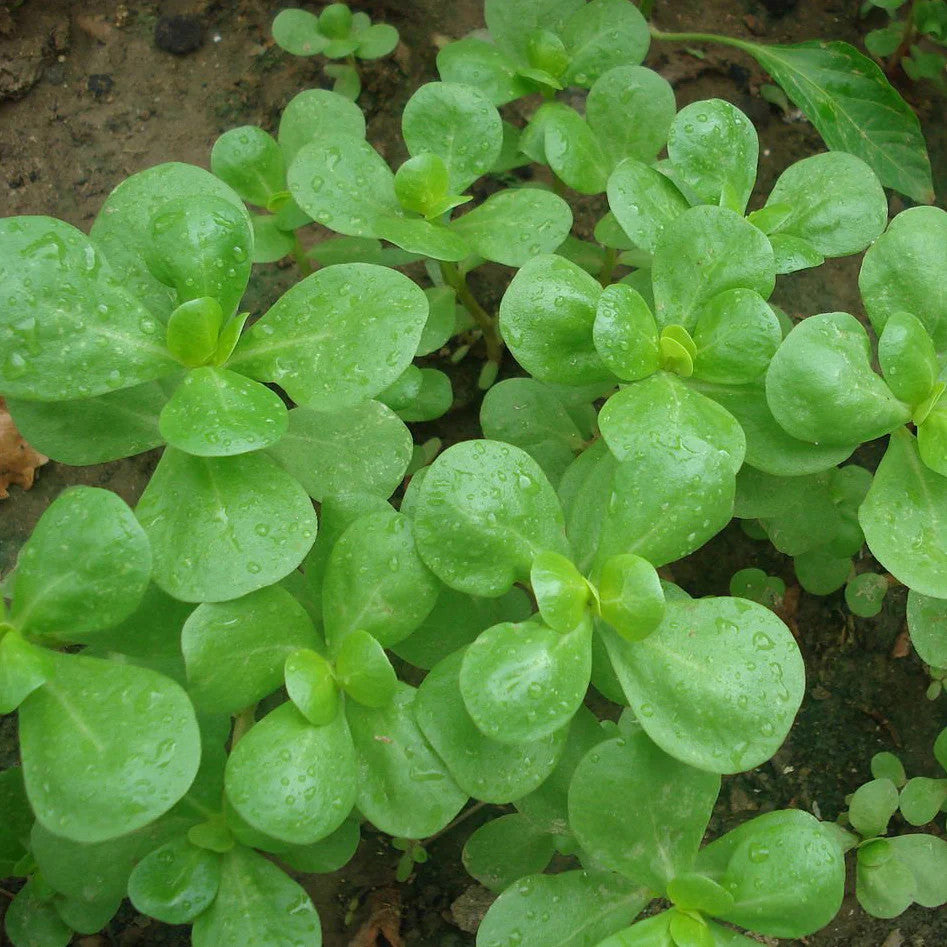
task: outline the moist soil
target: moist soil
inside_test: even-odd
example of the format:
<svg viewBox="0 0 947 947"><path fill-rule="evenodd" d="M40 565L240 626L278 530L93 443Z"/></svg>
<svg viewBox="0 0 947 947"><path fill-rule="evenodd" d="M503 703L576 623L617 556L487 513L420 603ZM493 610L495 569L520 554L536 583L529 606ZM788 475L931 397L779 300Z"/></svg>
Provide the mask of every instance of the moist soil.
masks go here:
<svg viewBox="0 0 947 947"><path fill-rule="evenodd" d="M0 0L0 215L50 214L87 230L110 189L134 172L170 159L207 166L212 143L227 128L249 123L274 131L282 107L301 89L327 85L320 61L291 57L272 45L267 28L283 3L236 0L129 0ZM774 759L757 770L726 779L710 830L712 836L760 812L794 805L831 820L845 808L844 797L869 778L869 758L881 749L899 753L910 775L938 775L930 748L937 733L947 722L947 696L931 703L923 696L929 679L916 656L903 647L904 590L894 590L876 619L853 619L839 593L822 599L801 593L793 620L807 667L808 693L790 737ZM355 859L337 875L301 878L319 908L327 947L372 947L377 939L355 935L370 914L399 916L404 945L473 946L475 925L490 899L461 869L459 854L466 836L494 812L488 806L430 845L430 858L405 885L394 882L397 856L384 837L367 831ZM402 104L419 84L436 78L434 59L438 46L483 26L480 0L363 0L355 6L397 27L403 40L392 57L365 65L360 103L367 113L370 140L394 165L406 157L398 129ZM711 97L728 98L752 117L761 139L757 207L783 168L825 146L800 113L771 105L759 95L766 78L751 59L729 48L661 43L654 46L647 61L674 85L679 105ZM657 0L655 19L661 29L717 32L771 43L840 38L858 45L867 29L885 23L880 10L860 21L858 0ZM84 484L113 489L131 504L138 499L158 458L153 452L122 461L78 469L51 463L40 469L35 486L0 502L0 570L5 574L42 511L67 485ZM893 921L867 917L850 892L832 925L805 940L782 942L817 947L944 947L947 943L947 914L914 907ZM790 560L731 526L693 557L674 566L675 578L693 594L726 594L731 574L753 564L795 586ZM856 284L858 257L780 280L775 301L795 317L840 309L862 315ZM444 352L431 362L452 374L457 398L453 410L437 423L414 426L418 441L435 434L448 443L478 434L475 354L455 367ZM102 935L76 939L84 945L187 945L188 931L138 916L127 903ZM947 193L947 142L943 98L927 85L904 82L901 90L921 117L933 159L937 193ZM295 279L291 269L256 267L246 307L260 313ZM490 266L473 283L485 306L496 306L510 273ZM13 717L0 720L0 767L17 760ZM575 233L588 237L603 203L579 198ZM0 892L0 916L18 883L9 880ZM905 206L897 195L891 197L891 214ZM873 468L878 452L858 459Z"/></svg>

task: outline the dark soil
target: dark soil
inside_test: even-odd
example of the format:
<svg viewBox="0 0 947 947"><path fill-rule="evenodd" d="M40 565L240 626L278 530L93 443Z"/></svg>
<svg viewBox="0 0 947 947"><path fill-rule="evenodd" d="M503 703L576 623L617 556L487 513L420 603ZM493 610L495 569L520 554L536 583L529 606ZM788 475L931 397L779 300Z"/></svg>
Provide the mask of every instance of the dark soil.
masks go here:
<svg viewBox="0 0 947 947"><path fill-rule="evenodd" d="M282 107L300 89L325 84L320 61L292 58L272 46L267 29L281 3L246 0L24 0L0 0L0 215L51 214L87 230L106 194L127 175L164 160L181 160L206 166L214 138L236 124L256 124L273 131ZM715 833L769 808L799 806L831 820L844 808L844 796L868 778L869 758L879 750L897 751L912 775L936 775L930 744L947 721L945 698L931 704L923 697L928 678L916 656L892 658L893 645L903 626L904 596L894 592L878 619L852 619L838 593L822 600L802 594L796 619L808 673L808 694L789 740L773 760L756 771L726 779L712 828ZM402 908L405 943L443 947L475 943L456 923L477 909L450 906L461 896L475 903L479 894L458 863L462 841L489 813L485 810L432 845L430 860L407 885L394 885L396 854L382 837L367 832L355 860L337 875L304 880L322 915L326 947L345 947L364 919L373 893L393 886ZM481 0L364 0L355 6L398 27L403 41L393 57L365 66L363 97L371 141L393 162L405 156L398 129L401 106L416 86L435 77L434 58L438 45L482 26ZM819 136L798 114L785 115L758 96L766 79L750 59L726 47L707 47L701 59L676 44L655 46L648 61L675 85L679 105L714 96L728 98L751 116L762 139L758 199L789 163L823 148ZM858 19L859 0L657 0L656 20L661 29L714 31L774 43L825 37L859 43L867 25ZM79 469L51 463L42 469L31 492L14 489L0 508L0 571L6 572L39 516L64 487L77 483L108 487L134 503L157 461L154 453L127 460ZM890 922L867 917L850 895L833 925L803 942L813 947L943 947L947 942L947 913L914 908ZM734 525L689 561L674 566L677 579L693 593L726 594L730 575L739 568L754 564L793 583L791 564L765 544L750 541ZM859 313L856 257L782 280L774 300L794 316L839 309ZM419 440L434 433L451 442L477 434L476 358L451 368L459 403L443 422L417 426ZM927 86L906 84L902 91L921 116L934 162L936 191L947 194L947 139L943 101ZM169 928L137 915L127 904L103 937L84 938L82 944L177 945L189 943L186 928ZM247 307L260 312L291 283L293 273L266 266L256 272ZM486 304L497 303L508 275L497 266L476 285ZM16 751L12 718L0 721L0 767L14 762ZM577 233L588 236L601 204L585 201L577 218ZM892 214L904 206L894 195ZM7 901L0 890L0 916Z"/></svg>

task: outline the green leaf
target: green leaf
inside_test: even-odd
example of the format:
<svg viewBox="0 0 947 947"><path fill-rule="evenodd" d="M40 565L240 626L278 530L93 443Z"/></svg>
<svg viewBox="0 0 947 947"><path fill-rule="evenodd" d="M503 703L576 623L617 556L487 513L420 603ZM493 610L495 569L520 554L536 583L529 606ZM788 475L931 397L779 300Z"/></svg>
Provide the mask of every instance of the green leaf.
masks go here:
<svg viewBox="0 0 947 947"><path fill-rule="evenodd" d="M911 418L908 406L897 400L883 380L872 370L870 342L866 331L852 315L841 312L813 315L795 326L772 359L766 378L767 401L776 420L792 437L817 443L838 444L872 440L891 431Z"/></svg>
<svg viewBox="0 0 947 947"><path fill-rule="evenodd" d="M368 60L380 58L389 55L396 47L399 40L399 34L395 27L384 23L376 23L355 34L355 38L358 42L355 53L358 58Z"/></svg>
<svg viewBox="0 0 947 947"><path fill-rule="evenodd" d="M770 609L746 599L708 598L667 602L663 624L645 640L630 643L607 631L603 634L612 663L630 704L647 734L665 751L687 764L712 772L735 773L755 767L771 757L784 741L803 697L804 669L800 653L788 628Z"/></svg>
<svg viewBox="0 0 947 947"><path fill-rule="evenodd" d="M504 623L486 629L467 649L460 672L460 689L468 712L479 730L487 736L502 743L516 744L540 740L567 725L581 704L588 687L591 671L590 624L584 624L563 635L534 620L520 624Z"/></svg>
<svg viewBox="0 0 947 947"><path fill-rule="evenodd" d="M680 110L668 131L668 154L676 175L704 204L719 205L743 215L756 179L759 148L756 130L745 114L730 103L720 99L710 99L693 103Z"/></svg>
<svg viewBox="0 0 947 947"><path fill-rule="evenodd" d="M473 86L433 81L421 86L406 103L402 117L402 131L409 154L433 153L442 157L448 169L450 193L461 194L472 182L489 171L497 160L502 143L502 123L498 112L487 96Z"/></svg>
<svg viewBox="0 0 947 947"><path fill-rule="evenodd" d="M455 199L450 196L447 166L441 156L428 152L422 152L401 165L395 174L395 192L403 208L423 216L427 219L435 218L455 206ZM470 198L457 198L456 203L462 203Z"/></svg>
<svg viewBox="0 0 947 947"><path fill-rule="evenodd" d="M342 264L325 268L296 284L244 335L229 363L231 368L262 381L275 381L297 402L320 411L337 410L371 398L397 378L412 359L428 314L428 304L423 292L411 279L393 270L369 264Z"/></svg>
<svg viewBox="0 0 947 947"><path fill-rule="evenodd" d="M886 382L897 398L915 408L932 394L939 371L937 356L933 343L922 322L916 317L906 312L897 312L888 317L878 343L878 359Z"/></svg>
<svg viewBox="0 0 947 947"><path fill-rule="evenodd" d="M461 789L473 798L494 803L508 803L536 790L550 774L561 756L566 738L566 729L561 729L537 740L512 744L491 739L479 730L470 716L461 698L460 677L464 652L460 649L438 663L425 678L418 691L414 709L418 725Z"/></svg>
<svg viewBox="0 0 947 947"><path fill-rule="evenodd" d="M82 640L83 635L120 622L135 610L148 584L153 562L147 538L127 505L115 494L102 489L79 486L66 489L47 509L19 554L12 589L12 619L21 630L35 635L53 635L67 641Z"/></svg>
<svg viewBox="0 0 947 947"><path fill-rule="evenodd" d="M221 263L232 262L235 276L238 268L243 275L233 285L238 292L232 306L244 289L249 271L250 235L248 230L250 218L241 198L225 183L203 168L174 162L157 165L135 174L121 182L109 195L93 224L90 235L93 243L107 258L114 271L120 274L125 289L149 311L141 329L147 334L154 332L154 320L165 321L172 310L182 301L169 283L164 282L152 269L153 264L163 264L155 256L154 221L171 203L179 209L203 206L212 216L198 214L191 220L197 229L189 235L195 238L204 227L203 236L212 236L216 224L213 217L224 201L245 221L240 226L231 213L224 209L220 223L227 223L219 237L235 229L241 233L239 247L245 255L233 252L231 243L217 241L217 246L208 246L206 253L196 250L207 278L211 280L222 275L230 279ZM185 267L191 266L190 255L172 240L162 239L163 247ZM194 295L215 295L197 291Z"/></svg>
<svg viewBox="0 0 947 947"><path fill-rule="evenodd" d="M894 783L896 787L901 787L907 782L904 767L899 758L892 753L884 751L878 753L873 756L870 764L872 776L877 779L887 779ZM909 598L912 593L909 592Z"/></svg>
<svg viewBox="0 0 947 947"><path fill-rule="evenodd" d="M615 284L605 288L598 300L592 334L595 347L607 367L623 380L632 381L645 378L657 371L660 365L659 339L653 314L641 294L631 287L623 284Z"/></svg>
<svg viewBox="0 0 947 947"><path fill-rule="evenodd" d="M561 197L544 190L522 188L500 191L452 223L451 229L473 247L479 256L508 266L522 267L537 255L552 252L565 240L572 225L572 211Z"/></svg>
<svg viewBox="0 0 947 947"><path fill-rule="evenodd" d="M367 492L387 499L402 481L411 457L412 442L410 433L402 421L386 406L376 401L367 401L335 411L326 412L300 407L289 411L289 430L278 443L270 447L268 453L303 485L310 496L319 501L327 495L343 492Z"/></svg>
<svg viewBox="0 0 947 947"><path fill-rule="evenodd" d="M532 606L524 591L516 587L500 598L483 598L470 596L442 585L434 607L423 623L407 638L392 646L392 650L400 657L416 667L429 670L439 662L463 648L475 639L483 629L503 621L523 621L532 613Z"/></svg>
<svg viewBox="0 0 947 947"><path fill-rule="evenodd" d="M650 33L645 19L636 7L621 0L592 0L575 12L564 24L561 35L571 59L562 80L565 85L573 84L588 87L612 68L642 63L650 44Z"/></svg>
<svg viewBox="0 0 947 947"><path fill-rule="evenodd" d="M167 346L172 355L183 364L189 367L197 367L210 361L216 352L219 334L223 321L223 313L220 305L215 298L207 297L198 297L189 300L176 307L169 317L167 327Z"/></svg>
<svg viewBox="0 0 947 947"><path fill-rule="evenodd" d="M495 45L476 38L466 38L450 43L437 53L437 68L442 80L447 83L468 85L480 89L495 106L500 106L529 93L532 89L527 82L517 75L514 63Z"/></svg>
<svg viewBox="0 0 947 947"><path fill-rule="evenodd" d="M216 140L211 152L210 163L212 172L230 186L247 203L265 208L272 197L285 189L285 165L282 151L274 138L262 129L254 126L242 126L227 131Z"/></svg>
<svg viewBox="0 0 947 947"><path fill-rule="evenodd" d="M191 845L185 837L179 837L148 854L133 870L128 883L128 895L136 909L140 912L168 924L182 924L191 922L208 907L216 897L221 876L220 859L215 853Z"/></svg>
<svg viewBox="0 0 947 947"><path fill-rule="evenodd" d="M446 373L434 368L427 367L420 369L420 387L415 397L397 410L397 414L403 421L412 422L430 421L440 417L450 410L454 400L454 394L450 378Z"/></svg>
<svg viewBox="0 0 947 947"><path fill-rule="evenodd" d="M588 583L568 558L558 553L545 551L540 553L534 558L530 572L530 584L543 620L550 628L565 633L577 627L585 616L591 593Z"/></svg>
<svg viewBox="0 0 947 947"><path fill-rule="evenodd" d="M153 315L126 289L92 241L69 224L46 217L11 217L0 222L0 281L4 282L6 303L0 321L0 338L5 354L0 365L0 384L7 395L42 401L53 401L88 398L149 381L173 373L178 367L162 345Z"/></svg>
<svg viewBox="0 0 947 947"><path fill-rule="evenodd" d="M917 892L917 882L913 874L907 866L897 858L888 856L887 860L874 865L862 855L867 850L861 847L856 868L856 895L861 906L871 915L882 918L893 918L904 912L912 903ZM892 840L884 840L889 847Z"/></svg>
<svg viewBox="0 0 947 947"><path fill-rule="evenodd" d="M602 436L617 461L612 487L617 499L607 501L598 560L617 553L634 552L659 566L690 553L722 528L732 515L734 476L742 463L746 443L742 430L731 415L714 402L690 390L673 375L662 372L626 387L607 401L599 416Z"/></svg>
<svg viewBox="0 0 947 947"><path fill-rule="evenodd" d="M912 643L921 659L927 664L936 668L947 667L947 601L937 598L933 598L910 589L908 593L907 606L907 619Z"/></svg>
<svg viewBox="0 0 947 947"><path fill-rule="evenodd" d="M583 847L597 862L661 893L672 878L691 869L720 788L720 776L697 770L668 756L640 731L634 735L608 741L594 748L577 766L569 791L569 823ZM621 799L622 806L610 806L607 801Z"/></svg>
<svg viewBox="0 0 947 947"><path fill-rule="evenodd" d="M227 796L236 811L252 826L272 837L298 844L309 844L327 836L338 828L349 814L356 798L358 776L355 752L344 714L339 714L332 722L320 727L312 726L290 701L279 706L251 728L232 751L227 762L225 781Z"/></svg>
<svg viewBox="0 0 947 947"><path fill-rule="evenodd" d="M582 117L571 108L559 103L552 103L546 106L542 118L543 149L546 161L557 177L570 187L584 194L594 195L605 192L611 167L611 162L598 138Z"/></svg>
<svg viewBox="0 0 947 947"><path fill-rule="evenodd" d="M271 214L255 214L252 218L252 223L254 239L253 263L269 263L276 262L291 253L295 247L294 234L281 229L278 224L278 218Z"/></svg>
<svg viewBox="0 0 947 947"><path fill-rule="evenodd" d="M284 667L285 683L288 695L297 708L309 722L318 727L331 723L338 714L340 704L339 692L330 663L318 651L302 648L291 653L286 659Z"/></svg>
<svg viewBox="0 0 947 947"><path fill-rule="evenodd" d="M417 350L417 355L431 354L445 345L455 333L457 304L455 291L449 286L435 286L425 290L429 305L429 314Z"/></svg>
<svg viewBox="0 0 947 947"><path fill-rule="evenodd" d="M933 201L930 164L917 117L888 81L879 66L845 42L809 42L790 45L765 45L738 41L732 43L752 55L777 81L795 105L802 109L832 150L848 152L864 160L877 175L883 185L893 188L921 203Z"/></svg>
<svg viewBox="0 0 947 947"><path fill-rule="evenodd" d="M73 932L60 918L52 902L41 889L41 882L32 878L16 895L5 912L4 920L6 933L14 947L66 947L72 940Z"/></svg>
<svg viewBox="0 0 947 947"><path fill-rule="evenodd" d="M58 462L75 466L85 466L133 456L160 445L163 440L158 430L158 416L167 399L164 386L176 384L177 378L170 376L162 382L151 382L86 399L49 403L8 398L6 404L21 435L36 449Z"/></svg>
<svg viewBox="0 0 947 947"><path fill-rule="evenodd" d="M734 898L727 890L706 876L695 873L684 873L676 876L667 885L667 897L678 907L684 910L695 910L714 915L733 907Z"/></svg>
<svg viewBox="0 0 947 947"><path fill-rule="evenodd" d="M694 374L701 379L724 384L741 384L755 381L763 375L783 339L778 319L772 309L758 293L745 289L734 289L719 294L710 299L701 313L694 331L693 340L697 350L694 362Z"/></svg>
<svg viewBox="0 0 947 947"><path fill-rule="evenodd" d="M238 846L222 857L220 883L217 897L209 908L195 920L192 935L193 947L230 947L234 944L299 944L308 947L321 947L322 939L319 917L307 893L274 864L246 847Z"/></svg>
<svg viewBox="0 0 947 947"><path fill-rule="evenodd" d="M492 891L499 893L520 878L543 871L553 855L555 844L553 836L538 831L529 820L518 814L507 814L485 823L469 837L463 848L462 859L467 872Z"/></svg>
<svg viewBox="0 0 947 947"><path fill-rule="evenodd" d="M378 217L373 226L373 233L412 253L450 262L457 262L471 255L472 249L465 241L442 223L420 219L414 219L391 214Z"/></svg>
<svg viewBox="0 0 947 947"><path fill-rule="evenodd" d="M903 816L908 823L915 826L927 825L936 817L947 799L947 779L933 779L925 777L916 777L909 780L901 791L899 807Z"/></svg>
<svg viewBox="0 0 947 947"><path fill-rule="evenodd" d="M947 598L947 518L943 512L947 507L947 479L931 471L922 463L918 453L916 440L905 428L892 434L886 452L877 470L869 492L859 511L859 521L872 554L884 567L910 588L919 593L937 598Z"/></svg>
<svg viewBox="0 0 947 947"><path fill-rule="evenodd" d="M890 779L877 778L859 787L851 797L848 816L850 824L864 839L886 834L890 817L898 810L899 800L897 787Z"/></svg>
<svg viewBox="0 0 947 947"><path fill-rule="evenodd" d="M21 749L26 790L37 819L51 831L75 841L92 843L122 835L149 823L168 810L185 793L196 773L200 757L200 739L192 705L180 686L158 674L142 668L73 655L56 656L56 674L22 703L19 712Z"/></svg>
<svg viewBox="0 0 947 947"><path fill-rule="evenodd" d="M919 319L933 340L939 354L947 350L947 300L943 299L942 286L938 274L947 269L947 211L933 207L915 207L902 212L890 224L887 230L866 253L859 276L859 286L865 307L877 334L881 334L889 318L899 312L910 312Z"/></svg>
<svg viewBox="0 0 947 947"><path fill-rule="evenodd" d="M601 285L580 267L558 256L543 255L530 260L520 269L507 288L500 305L500 328L509 349L520 364L538 380L573 385L605 383L613 378L594 346L592 336L596 305L602 290Z"/></svg>
<svg viewBox="0 0 947 947"><path fill-rule="evenodd" d="M924 907L933 908L938 907L947 902L947 842L938 837L925 834L908 834L890 840L894 855L913 875L916 886L912 899Z"/></svg>
<svg viewBox="0 0 947 947"><path fill-rule="evenodd" d="M330 555L323 585L323 618L329 647L335 652L348 636L360 629L376 637L385 647L406 637L427 617L434 605L440 586L420 556L420 538L417 546L412 524L406 515L390 510L384 512L370 513L355 520L336 542Z"/></svg>
<svg viewBox="0 0 947 947"><path fill-rule="evenodd" d="M651 69L623 63L601 73L590 89L586 102L586 121L607 152L613 166L625 158L633 158L646 163L652 161L667 141L667 135L675 114L675 101L673 89L665 79Z"/></svg>
<svg viewBox="0 0 947 947"><path fill-rule="evenodd" d="M320 140L301 145L288 169L287 178L290 191L301 208L315 220L337 233L363 237L382 236L376 225L382 218L401 215L401 208L394 187L394 176L385 160L361 137L346 132L321 135ZM337 171L340 165L345 168L345 174Z"/></svg>
<svg viewBox="0 0 947 947"><path fill-rule="evenodd" d="M520 880L505 890L489 909L478 930L478 941L485 947L506 947L523 941L523 932L543 947L596 947L613 932L631 923L651 898L649 892L615 873L599 870L587 871L574 870L552 875L536 874Z"/></svg>
<svg viewBox="0 0 947 947"><path fill-rule="evenodd" d="M193 611L184 624L180 644L187 668L189 694L197 707L205 713L235 713L273 693L282 684L284 663L289 655L300 648L320 648L319 637L303 607L284 589L278 586L268 586L231 601L201 604Z"/></svg>
<svg viewBox="0 0 947 947"><path fill-rule="evenodd" d="M678 217L689 209L688 201L673 182L663 174L649 165L632 157L624 160L615 168L608 180L607 191L610 208L621 227L634 244L653 253L664 230ZM597 232L596 239L602 240Z"/></svg>
<svg viewBox="0 0 947 947"><path fill-rule="evenodd" d="M173 447L196 456L215 457L241 454L267 447L281 439L288 427L288 413L282 400L276 393L256 382L228 370L206 366L190 371L162 411L159 420L159 429L164 439Z"/></svg>
<svg viewBox="0 0 947 947"><path fill-rule="evenodd" d="M184 601L213 602L235 598L277 581L297 567L313 542L317 524L311 502L300 485L267 457L256 453L220 458L198 458L170 448L163 455L135 511L151 543L154 560L153 580L167 593Z"/></svg>
<svg viewBox="0 0 947 947"><path fill-rule="evenodd" d="M481 404L480 421L485 437L510 443L526 451L540 466L552 484L556 484L583 444L583 437L562 402L551 388L532 378L512 378L503 380L489 389Z"/></svg>
<svg viewBox="0 0 947 947"><path fill-rule="evenodd" d="M144 248L145 260L153 275L161 282L174 290L177 304L205 297L217 300L225 318L234 313L246 288L252 264L252 227L244 205L235 206L229 197L207 193L168 200L157 207L148 223L147 241Z"/></svg>
<svg viewBox="0 0 947 947"><path fill-rule="evenodd" d="M335 671L339 686L354 700L366 706L376 708L385 706L391 701L397 686L397 676L381 644L367 631L358 628L343 639L336 655Z"/></svg>
<svg viewBox="0 0 947 947"><path fill-rule="evenodd" d="M697 859L697 870L717 881L734 896L735 906L717 915L722 919L763 934L783 938L803 937L827 925L840 909L845 881L844 857L834 837L811 815L801 810L775 811L755 818L732 830L703 849Z"/></svg>
<svg viewBox="0 0 947 947"><path fill-rule="evenodd" d="M528 62L527 51L531 35L540 30L548 30L554 33L561 33L570 15L585 7L584 0L484 0L484 18L492 39L500 49L518 61Z"/></svg>
<svg viewBox="0 0 947 947"><path fill-rule="evenodd" d="M364 138L366 128L364 116L360 108L344 96L322 89L311 89L300 92L292 98L281 113L277 138L288 168L304 145L325 146L338 136L360 139Z"/></svg>
<svg viewBox="0 0 947 947"><path fill-rule="evenodd" d="M845 593L846 603L853 614L862 617L873 617L880 613L889 586L886 578L876 573L866 572L853 576L846 586Z"/></svg>
<svg viewBox="0 0 947 947"><path fill-rule="evenodd" d="M495 598L507 592L516 581L527 581L534 556L541 551L568 552L562 512L555 494L536 462L519 448L491 440L459 442L441 454L433 463L422 485L415 517L417 545L424 562L441 580L458 591Z"/></svg>
<svg viewBox="0 0 947 947"><path fill-rule="evenodd" d="M769 407L762 384L719 385L689 378L687 385L719 403L738 420L746 436L746 464L772 475L794 477L827 470L848 458L855 449L855 444L844 445L814 444L791 437L776 421Z"/></svg>
<svg viewBox="0 0 947 947"><path fill-rule="evenodd" d="M296 56L309 56L322 53L329 42L329 38L319 31L319 18L310 12L299 9L285 9L278 13L272 24L272 34L277 45Z"/></svg>
<svg viewBox="0 0 947 947"><path fill-rule="evenodd" d="M809 157L795 163L785 170L776 182L766 204L785 204L793 208L780 224L766 233L801 238L824 257L840 257L860 252L870 245L884 231L887 221L887 200L881 185L871 168L859 158L839 150Z"/></svg>
<svg viewBox="0 0 947 947"><path fill-rule="evenodd" d="M0 810L4 814L0 824L0 870L6 878L19 874L16 869L17 865L28 853L30 842L30 832L34 819L26 794L23 782L22 770L18 765L0 771Z"/></svg>
<svg viewBox="0 0 947 947"><path fill-rule="evenodd" d="M776 284L772 247L764 235L736 213L723 207L699 206L686 211L665 226L655 246L652 274L656 307L655 313L659 328L675 323L693 331L704 306L718 293L737 288L754 290L766 300Z"/></svg>
<svg viewBox="0 0 947 947"><path fill-rule="evenodd" d="M10 628L0 638L0 714L9 714L14 712L28 695L43 685L46 680L55 673L54 659L49 656L49 652L26 641L17 630Z"/></svg>
<svg viewBox="0 0 947 947"><path fill-rule="evenodd" d="M349 862L356 852L360 839L360 830L359 821L355 818L349 818L333 833L325 838L308 846L293 846L280 853L280 860L296 870L305 873L331 873L337 871Z"/></svg>
<svg viewBox="0 0 947 947"><path fill-rule="evenodd" d="M603 563L598 580L598 591L602 618L626 640L635 641L644 639L660 625L665 613L665 597L658 574L648 561L634 554L612 556Z"/></svg>
<svg viewBox="0 0 947 947"><path fill-rule="evenodd" d="M422 839L443 829L457 814L467 800L467 795L454 782L444 764L429 745L416 722L414 707L417 692L407 684L399 683L394 700L384 708L372 709L356 704L348 704L346 709L358 758L358 810L379 830L391 835L411 839Z"/></svg>

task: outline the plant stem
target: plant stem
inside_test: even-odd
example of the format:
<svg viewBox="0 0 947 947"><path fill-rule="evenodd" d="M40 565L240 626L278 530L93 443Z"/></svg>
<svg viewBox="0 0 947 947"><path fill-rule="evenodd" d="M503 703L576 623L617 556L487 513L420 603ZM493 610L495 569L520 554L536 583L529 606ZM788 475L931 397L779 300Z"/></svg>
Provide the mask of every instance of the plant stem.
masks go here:
<svg viewBox="0 0 947 947"><path fill-rule="evenodd" d="M610 285L618 257L618 250L614 248L606 248L605 253L605 259L599 275L599 280L604 289Z"/></svg>
<svg viewBox="0 0 947 947"><path fill-rule="evenodd" d="M445 281L455 292L460 303L465 307L481 330L486 344L488 360L498 363L502 360L503 344L498 332L497 320L482 307L470 289L465 277L460 271L456 264L442 261L440 265L441 273Z"/></svg>
<svg viewBox="0 0 947 947"><path fill-rule="evenodd" d="M313 273L314 269L307 256L304 248L297 232L294 231L294 247L292 251L293 258L303 277L307 277Z"/></svg>
<svg viewBox="0 0 947 947"><path fill-rule="evenodd" d="M902 36L898 46L888 59L884 69L889 76L897 67L908 52L915 38L916 31L915 24L915 15L919 0L912 0L904 25Z"/></svg>
<svg viewBox="0 0 947 947"><path fill-rule="evenodd" d="M481 801L476 803L459 815L444 828L425 839L420 841L420 846L425 847L440 837L446 834L489 803Z"/></svg>
<svg viewBox="0 0 947 947"><path fill-rule="evenodd" d="M651 25L650 30L652 38L670 42L703 42L718 43L731 46L750 52L755 44L733 37L714 34L694 32L664 32Z"/></svg>
<svg viewBox="0 0 947 947"><path fill-rule="evenodd" d="M255 721L256 704L252 704L234 716L234 721L230 748L232 752L240 740L253 725Z"/></svg>

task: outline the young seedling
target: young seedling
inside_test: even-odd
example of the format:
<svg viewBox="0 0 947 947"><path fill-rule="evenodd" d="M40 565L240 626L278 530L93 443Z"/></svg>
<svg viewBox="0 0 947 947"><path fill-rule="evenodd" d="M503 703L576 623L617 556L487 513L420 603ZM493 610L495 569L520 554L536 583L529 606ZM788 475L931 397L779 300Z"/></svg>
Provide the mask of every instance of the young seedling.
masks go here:
<svg viewBox="0 0 947 947"><path fill-rule="evenodd" d="M389 55L398 44L399 34L393 26L381 23L373 24L369 16L362 12L353 13L345 3L333 3L324 7L318 16L305 10L293 8L282 10L276 17L272 26L274 41L282 48L293 55L302 56L322 55L329 59L345 59L345 64L324 66L324 71L334 82L333 90L353 101L359 97L362 83L356 60L373 60Z"/></svg>
<svg viewBox="0 0 947 947"><path fill-rule="evenodd" d="M947 55L935 47L947 47L947 3L942 0L929 0L909 3L905 0L865 0L861 8L861 16L865 16L875 8L882 8L889 17L889 25L870 31L863 41L868 51L881 62L890 77L899 66L914 82L926 78L943 90L947 87Z"/></svg>

